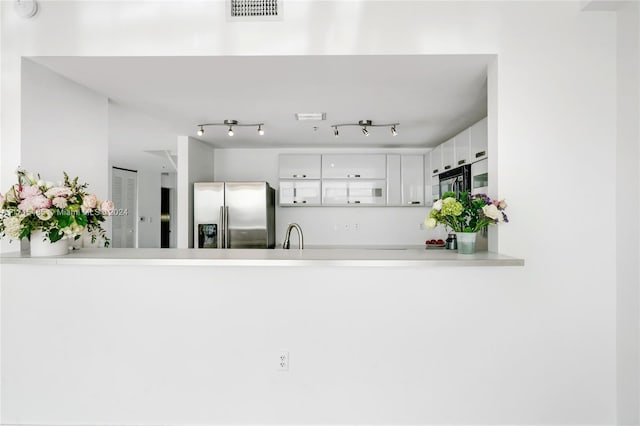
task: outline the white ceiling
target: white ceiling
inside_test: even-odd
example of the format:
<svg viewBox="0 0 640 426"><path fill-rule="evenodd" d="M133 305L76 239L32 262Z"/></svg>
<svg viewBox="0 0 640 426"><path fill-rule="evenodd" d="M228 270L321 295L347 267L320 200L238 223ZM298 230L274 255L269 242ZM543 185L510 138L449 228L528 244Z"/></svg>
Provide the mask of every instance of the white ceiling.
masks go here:
<svg viewBox="0 0 640 426"><path fill-rule="evenodd" d="M190 135L220 148L235 147L422 147L434 146L485 116L487 111L486 69L492 55L380 55L374 56L250 56L182 57L37 57L33 60L70 79L103 94L119 104L145 113L161 121L177 135ZM204 136L196 137L197 123L220 122L226 119L235 119L241 122L264 122L265 136L259 136L254 128L237 128L235 136L229 138L224 127L208 127ZM352 123L368 118L375 123L399 122L398 135L394 138L388 128L372 128L366 138L357 126L341 128L339 139L333 136L331 124ZM326 122L299 122L295 120L295 112L327 112ZM137 150L134 143L129 149Z"/></svg>

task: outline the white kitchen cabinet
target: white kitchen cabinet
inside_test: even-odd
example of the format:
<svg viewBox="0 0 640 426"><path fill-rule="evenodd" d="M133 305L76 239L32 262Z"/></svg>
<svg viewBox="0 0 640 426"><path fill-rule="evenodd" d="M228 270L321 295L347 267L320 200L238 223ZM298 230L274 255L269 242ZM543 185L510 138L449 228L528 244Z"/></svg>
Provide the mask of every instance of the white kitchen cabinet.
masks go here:
<svg viewBox="0 0 640 426"><path fill-rule="evenodd" d="M430 153L430 171L432 175L436 175L442 172L442 145L439 145L433 149Z"/></svg>
<svg viewBox="0 0 640 426"><path fill-rule="evenodd" d="M429 152L424 155L424 196L425 206L432 206L431 193L431 183L432 177L430 168L430 164L431 152Z"/></svg>
<svg viewBox="0 0 640 426"><path fill-rule="evenodd" d="M455 136L454 140L455 152L455 158L454 167L456 167L471 163L470 158L470 128L468 128Z"/></svg>
<svg viewBox="0 0 640 426"><path fill-rule="evenodd" d="M401 204L404 206L420 206L424 205L424 159L423 155L401 155L401 179L402 197Z"/></svg>
<svg viewBox="0 0 640 426"><path fill-rule="evenodd" d="M486 117L470 127L470 161L475 162L487 158L488 152L488 134L487 119Z"/></svg>
<svg viewBox="0 0 640 426"><path fill-rule="evenodd" d="M392 206L399 206L402 202L402 188L401 165L401 154L387 154L387 170L386 174L387 178L387 197L386 204Z"/></svg>
<svg viewBox="0 0 640 426"><path fill-rule="evenodd" d="M320 179L321 175L321 154L281 154L279 157L279 175L280 179Z"/></svg>
<svg viewBox="0 0 640 426"><path fill-rule="evenodd" d="M386 182L382 180L330 180L323 182L322 189L322 205L386 205Z"/></svg>
<svg viewBox="0 0 640 426"><path fill-rule="evenodd" d="M306 206L321 205L321 184L320 180L281 180L279 184L279 204L282 206Z"/></svg>
<svg viewBox="0 0 640 426"><path fill-rule="evenodd" d="M372 180L370 181L352 181L348 182L348 199L347 203L350 205L386 205L386 182L382 180Z"/></svg>
<svg viewBox="0 0 640 426"><path fill-rule="evenodd" d="M346 205L348 200L348 192L347 181L341 181L336 180L332 181L324 181L322 187L322 205Z"/></svg>
<svg viewBox="0 0 640 426"><path fill-rule="evenodd" d="M386 154L331 154L329 155L322 155L322 179L386 179Z"/></svg>
<svg viewBox="0 0 640 426"><path fill-rule="evenodd" d="M442 144L441 143L442 151L442 171L452 170L455 166L455 138L452 138Z"/></svg>

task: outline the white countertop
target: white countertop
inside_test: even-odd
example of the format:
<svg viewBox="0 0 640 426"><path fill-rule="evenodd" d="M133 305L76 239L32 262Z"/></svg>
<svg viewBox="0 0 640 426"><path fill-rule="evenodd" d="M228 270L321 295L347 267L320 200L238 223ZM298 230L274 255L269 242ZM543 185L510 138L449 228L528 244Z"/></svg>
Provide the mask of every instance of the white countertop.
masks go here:
<svg viewBox="0 0 640 426"><path fill-rule="evenodd" d="M486 251L470 255L459 254L455 251L443 249L427 249L423 247L398 247L390 246L361 248L333 246L320 248L311 248L286 250L280 249L168 249L149 248L141 249L124 249L120 248L100 249L83 248L63 256L51 257L30 257L28 253L9 253L0 255L0 264L50 264L73 265L105 265L202 266L306 266L310 265L327 266L365 266L369 267L382 266L408 267L413 266L425 267L442 266L524 266L524 260Z"/></svg>

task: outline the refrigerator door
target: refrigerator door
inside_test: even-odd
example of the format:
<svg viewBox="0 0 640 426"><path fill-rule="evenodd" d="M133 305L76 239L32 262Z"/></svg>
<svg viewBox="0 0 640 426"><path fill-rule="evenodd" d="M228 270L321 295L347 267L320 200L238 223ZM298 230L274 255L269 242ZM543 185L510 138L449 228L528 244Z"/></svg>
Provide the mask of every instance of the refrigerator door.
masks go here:
<svg viewBox="0 0 640 426"><path fill-rule="evenodd" d="M194 248L223 248L223 240L224 218L220 213L225 209L221 209L224 205L224 183L220 182L209 182L205 183L194 183L193 206L193 210Z"/></svg>
<svg viewBox="0 0 640 426"><path fill-rule="evenodd" d="M227 235L227 248L272 248L275 244L275 215L274 211L275 199L275 191L265 182L226 182L225 187L225 200L228 211L226 219Z"/></svg>

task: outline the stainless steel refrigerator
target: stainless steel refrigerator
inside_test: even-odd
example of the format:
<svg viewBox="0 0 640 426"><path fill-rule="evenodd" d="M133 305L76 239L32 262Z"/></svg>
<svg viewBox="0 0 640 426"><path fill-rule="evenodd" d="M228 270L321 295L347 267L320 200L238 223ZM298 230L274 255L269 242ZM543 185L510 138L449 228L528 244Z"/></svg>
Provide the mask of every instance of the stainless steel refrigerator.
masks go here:
<svg viewBox="0 0 640 426"><path fill-rule="evenodd" d="M204 182L194 184L193 207L194 221L194 247L199 248L273 248L275 244L275 190L266 182Z"/></svg>

